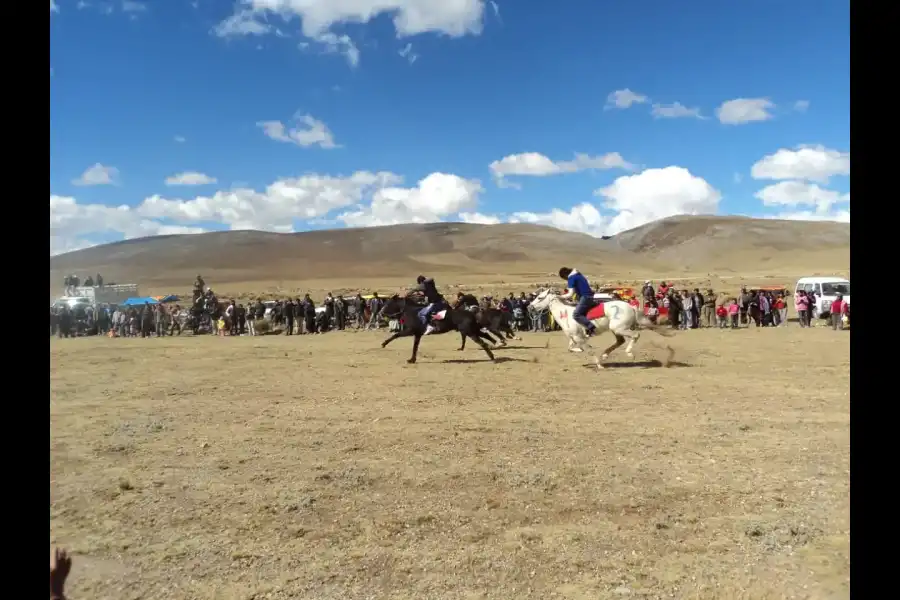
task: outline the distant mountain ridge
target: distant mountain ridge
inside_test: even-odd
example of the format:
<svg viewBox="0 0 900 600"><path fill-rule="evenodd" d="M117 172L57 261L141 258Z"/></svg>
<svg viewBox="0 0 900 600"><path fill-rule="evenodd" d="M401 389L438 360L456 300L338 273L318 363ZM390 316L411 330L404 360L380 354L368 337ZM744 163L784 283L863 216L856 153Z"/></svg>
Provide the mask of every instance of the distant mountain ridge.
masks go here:
<svg viewBox="0 0 900 600"><path fill-rule="evenodd" d="M410 224L368 228L324 230L289 234L255 231L228 231L186 235L168 235L120 241L50 257L51 289L66 273L89 274L102 273L107 280L162 284L194 277L199 272L218 281L236 282L394 276L423 272L492 274L552 271L564 264L593 267L597 270L654 270L683 267L689 263L692 269L741 268L748 264L771 262L801 249L813 264L818 258L849 268L850 229L848 223L785 221L736 217L681 216L664 219L604 239L534 224L508 224L486 225L459 223Z"/></svg>

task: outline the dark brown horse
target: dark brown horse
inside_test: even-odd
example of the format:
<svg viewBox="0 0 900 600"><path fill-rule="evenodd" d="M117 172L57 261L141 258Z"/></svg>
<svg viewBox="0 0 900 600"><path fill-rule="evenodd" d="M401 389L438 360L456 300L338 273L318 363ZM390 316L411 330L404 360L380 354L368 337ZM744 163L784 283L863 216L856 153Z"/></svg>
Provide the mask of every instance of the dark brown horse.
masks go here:
<svg viewBox="0 0 900 600"><path fill-rule="evenodd" d="M476 310L468 309L476 315L476 321L481 328L489 332L498 338L498 342L494 342L490 335L488 337L494 344L502 347L506 346L506 342L504 338L519 340L512 328L512 317L511 313L492 308L485 309L480 307ZM466 342L466 336L461 334L461 344L460 351L464 350Z"/></svg>
<svg viewBox="0 0 900 600"><path fill-rule="evenodd" d="M437 335L457 330L464 338L468 337L477 343L485 352L492 362L496 359L484 340L494 342L490 335L482 332L475 315L465 309L452 309L447 305L434 307L432 324L435 328L430 335ZM395 295L385 305L381 312L385 316L392 319L399 319L402 323L400 331L392 335L382 343L382 348L386 347L389 343L400 337L414 337L412 355L407 362L411 364L415 364L419 345L428 325L422 322L419 315L424 306L417 304L406 298Z"/></svg>

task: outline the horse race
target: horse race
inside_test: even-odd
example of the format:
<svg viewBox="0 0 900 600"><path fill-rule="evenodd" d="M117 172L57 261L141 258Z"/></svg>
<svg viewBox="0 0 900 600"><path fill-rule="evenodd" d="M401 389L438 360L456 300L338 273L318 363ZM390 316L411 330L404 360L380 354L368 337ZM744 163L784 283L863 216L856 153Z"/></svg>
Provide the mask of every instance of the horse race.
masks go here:
<svg viewBox="0 0 900 600"><path fill-rule="evenodd" d="M823 30L848 39L831 63L849 55L848 16L828 6L817 16L784 6L779 24L737 17L734 7L658 7L663 17L626 5L414 1L183 3L79 3L51 1L50 392L50 508L51 598L248 600L685 598L690 600L850 597L850 345L849 102L847 77L789 56L785 26L812 45ZM745 86L723 75L744 59L740 39L765 36L776 79L761 71ZM712 53L682 43L699 36L718 49ZM680 87L673 75L693 70L692 85ZM590 64L582 53L621 59ZM803 79L812 69L824 91Z"/></svg>

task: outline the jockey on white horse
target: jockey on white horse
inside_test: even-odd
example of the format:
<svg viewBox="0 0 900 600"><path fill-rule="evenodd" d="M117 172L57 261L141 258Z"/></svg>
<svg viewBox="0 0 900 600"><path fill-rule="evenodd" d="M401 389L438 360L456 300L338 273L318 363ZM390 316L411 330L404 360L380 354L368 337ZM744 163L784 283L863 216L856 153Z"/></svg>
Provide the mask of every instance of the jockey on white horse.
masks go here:
<svg viewBox="0 0 900 600"><path fill-rule="evenodd" d="M625 351L628 356L633 358L633 346L640 336L640 332L636 329L635 324L663 336L673 335L664 329L659 329L640 312L626 302L613 300L598 304L588 311L586 318L591 326L595 335L608 329L616 336L616 343L604 350L602 356L598 358L589 343L586 327L576 320L577 306L574 311L572 306L562 301L563 296L558 296L549 289L543 291L532 301L531 306L538 310L548 309L556 322L570 341L570 347L588 351L593 357L598 369L602 369L601 359L606 360L609 354L628 340ZM666 363L668 365L674 354L674 350L667 346L669 353Z"/></svg>
<svg viewBox="0 0 900 600"><path fill-rule="evenodd" d="M597 303L594 298L594 293L587 278L575 268L563 267L559 270L559 276L567 281L567 291L560 298L560 300L570 300L574 294L578 296L578 301L572 315L574 322L584 327L586 335L589 337L595 333L596 326L587 319L587 312L595 307Z"/></svg>

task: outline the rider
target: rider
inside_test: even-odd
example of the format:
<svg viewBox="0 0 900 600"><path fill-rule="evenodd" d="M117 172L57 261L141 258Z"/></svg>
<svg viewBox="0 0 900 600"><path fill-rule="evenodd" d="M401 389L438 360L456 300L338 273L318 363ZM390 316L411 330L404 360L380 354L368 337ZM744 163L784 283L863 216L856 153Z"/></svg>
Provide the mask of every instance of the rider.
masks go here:
<svg viewBox="0 0 900 600"><path fill-rule="evenodd" d="M428 303L418 314L421 321L427 325L424 335L428 335L434 331L435 327L429 323L429 319L432 313L437 307L445 302L443 296L436 290L436 286L433 278L427 278L423 275L417 276L417 286L414 291L422 293L425 297Z"/></svg>
<svg viewBox="0 0 900 600"><path fill-rule="evenodd" d="M473 307L478 307L479 303L476 297L472 294L465 294L462 292L457 293L457 307L460 308L470 309Z"/></svg>
<svg viewBox="0 0 900 600"><path fill-rule="evenodd" d="M564 267L559 270L559 277L567 280L567 291L559 298L564 300L568 299L577 294L578 298L578 302L572 316L574 321L584 327L588 336L594 335L595 329L595 325L586 318L587 312L597 304L594 298L594 292L585 276L575 269L567 267Z"/></svg>

